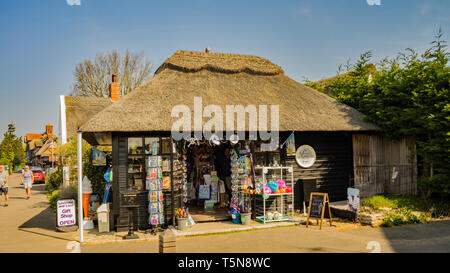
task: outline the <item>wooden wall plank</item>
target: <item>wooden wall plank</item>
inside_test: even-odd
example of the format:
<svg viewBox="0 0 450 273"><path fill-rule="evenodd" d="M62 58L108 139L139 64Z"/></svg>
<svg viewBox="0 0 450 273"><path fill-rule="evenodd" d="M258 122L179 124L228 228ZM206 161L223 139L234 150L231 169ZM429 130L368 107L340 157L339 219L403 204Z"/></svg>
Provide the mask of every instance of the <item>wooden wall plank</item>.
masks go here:
<svg viewBox="0 0 450 273"><path fill-rule="evenodd" d="M382 137L377 135L353 134L353 154L355 186L360 189L361 197L366 197L378 194L388 193L403 194L417 194L417 161L414 153L415 147L413 140L404 138L397 142L386 141Z"/></svg>

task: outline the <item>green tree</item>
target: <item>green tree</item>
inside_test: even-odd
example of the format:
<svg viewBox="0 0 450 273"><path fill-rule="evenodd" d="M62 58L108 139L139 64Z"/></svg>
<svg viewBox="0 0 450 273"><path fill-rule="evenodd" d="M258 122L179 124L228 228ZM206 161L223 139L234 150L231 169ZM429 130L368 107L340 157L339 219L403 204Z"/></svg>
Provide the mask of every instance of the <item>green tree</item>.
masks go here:
<svg viewBox="0 0 450 273"><path fill-rule="evenodd" d="M392 140L396 140L402 137L412 137L416 140L417 152L424 164L422 171L424 175L421 186L428 197L433 193L450 194L450 72L446 42L442 40L442 32L440 29L430 48L420 55L412 49L405 50L392 59L385 58L379 63L376 71L370 70L368 63L371 55L365 53L355 64L350 66L350 71L343 75L338 77L325 86L307 82L307 84L329 94L338 100L354 107L365 114L366 119L379 125L386 137Z"/></svg>
<svg viewBox="0 0 450 273"><path fill-rule="evenodd" d="M9 166L11 171L17 166L24 164L25 160L25 152L24 147L22 144L22 138L18 137L14 134L15 130L14 124L8 124L8 129L4 136L3 140L0 144L0 164Z"/></svg>

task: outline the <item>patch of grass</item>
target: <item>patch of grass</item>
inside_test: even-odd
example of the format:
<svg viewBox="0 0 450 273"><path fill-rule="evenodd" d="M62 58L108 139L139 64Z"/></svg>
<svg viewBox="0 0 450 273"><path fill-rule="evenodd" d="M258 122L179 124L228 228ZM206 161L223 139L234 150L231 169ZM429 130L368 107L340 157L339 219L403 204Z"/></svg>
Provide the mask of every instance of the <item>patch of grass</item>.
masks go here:
<svg viewBox="0 0 450 273"><path fill-rule="evenodd" d="M385 227L396 226L407 224L422 223L429 221L433 217L450 216L450 200L430 199L425 200L415 196L385 195L378 195L370 198L366 199L361 202L362 206L368 207L378 212L385 213L383 221L380 225ZM387 213L381 208L387 208L389 209Z"/></svg>
<svg viewBox="0 0 450 273"><path fill-rule="evenodd" d="M403 215L393 212L391 212L386 215L382 223L381 222L381 226L386 227L397 226L402 225L407 223L408 222L404 219Z"/></svg>
<svg viewBox="0 0 450 273"><path fill-rule="evenodd" d="M378 195L376 195L364 200L361 203L362 206L366 206L371 208L377 210L381 208L397 208L396 204L389 198L386 196Z"/></svg>
<svg viewBox="0 0 450 273"><path fill-rule="evenodd" d="M401 209L405 209L415 211L423 211L427 210L427 206L426 201L415 196L385 195L387 196L381 195L376 195L372 197L364 200L363 200L361 204L376 210L382 208Z"/></svg>

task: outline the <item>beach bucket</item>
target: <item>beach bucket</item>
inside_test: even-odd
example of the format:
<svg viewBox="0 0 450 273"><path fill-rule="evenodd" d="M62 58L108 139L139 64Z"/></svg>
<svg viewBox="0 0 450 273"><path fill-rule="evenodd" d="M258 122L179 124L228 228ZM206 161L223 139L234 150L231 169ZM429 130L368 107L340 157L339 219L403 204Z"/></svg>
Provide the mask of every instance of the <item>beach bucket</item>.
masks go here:
<svg viewBox="0 0 450 273"><path fill-rule="evenodd" d="M188 228L188 224L187 224L189 220L188 218L177 218L177 229L183 231L183 230L187 230Z"/></svg>
<svg viewBox="0 0 450 273"><path fill-rule="evenodd" d="M251 223L251 213L241 213L241 223L244 225L250 225Z"/></svg>

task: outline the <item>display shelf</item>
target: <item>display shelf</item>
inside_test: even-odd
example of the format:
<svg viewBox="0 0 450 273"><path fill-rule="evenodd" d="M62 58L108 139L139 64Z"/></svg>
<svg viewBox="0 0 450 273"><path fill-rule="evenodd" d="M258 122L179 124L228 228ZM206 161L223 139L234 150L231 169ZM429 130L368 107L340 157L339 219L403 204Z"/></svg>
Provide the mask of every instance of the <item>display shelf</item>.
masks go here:
<svg viewBox="0 0 450 273"><path fill-rule="evenodd" d="M264 217L256 217L256 221L263 223L276 222L288 221L292 221L293 219L293 218L288 216L284 216L280 219L274 220L264 220Z"/></svg>
<svg viewBox="0 0 450 273"><path fill-rule="evenodd" d="M271 193L273 194L268 194L268 197L281 196L289 195L293 195L293 193L276 193L278 194Z"/></svg>
<svg viewBox="0 0 450 273"><path fill-rule="evenodd" d="M261 171L260 175L262 178L261 180L263 189L266 186L268 178L269 172L273 172L272 177L276 172L276 177L285 181L287 187L291 188L293 192L287 193L279 193L267 194L268 198L266 200L261 194L258 198L263 199L258 202L256 209L256 213L261 216L255 216L257 220L263 223L286 221L293 221L294 211L294 195L293 188L294 190L293 166L280 166L259 166L255 167L255 171ZM268 212L274 212L276 211L282 214L281 219L274 220L272 219L267 219ZM258 207L262 205L262 208ZM283 176L283 171L285 173ZM286 215L290 214L291 216Z"/></svg>

